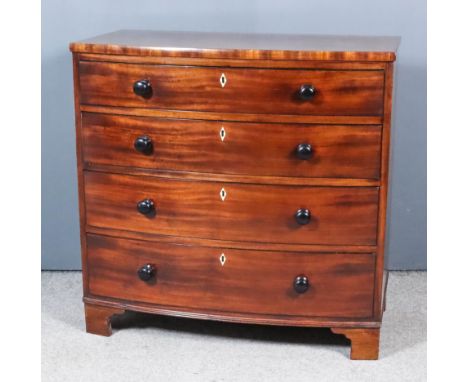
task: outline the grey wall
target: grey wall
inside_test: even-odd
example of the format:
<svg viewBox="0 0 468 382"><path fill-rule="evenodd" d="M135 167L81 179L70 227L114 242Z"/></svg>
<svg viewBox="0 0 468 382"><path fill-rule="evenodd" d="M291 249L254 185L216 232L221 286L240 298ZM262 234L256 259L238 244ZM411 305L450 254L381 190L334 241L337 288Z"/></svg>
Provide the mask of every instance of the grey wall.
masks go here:
<svg viewBox="0 0 468 382"><path fill-rule="evenodd" d="M262 0L238 0L234 1L202 0L167 1L147 0L132 1L126 0L42 0L42 263L43 269L80 269L78 217L71 58L68 48L68 42L119 29L140 29L291 33L386 35L398 35L403 37L398 57L396 100L394 115L395 121L393 135L393 184L390 201L391 205L389 235L389 265L391 269L425 269L426 265L426 2L422 0L352 0L330 0L318 1L306 0L284 1Z"/></svg>

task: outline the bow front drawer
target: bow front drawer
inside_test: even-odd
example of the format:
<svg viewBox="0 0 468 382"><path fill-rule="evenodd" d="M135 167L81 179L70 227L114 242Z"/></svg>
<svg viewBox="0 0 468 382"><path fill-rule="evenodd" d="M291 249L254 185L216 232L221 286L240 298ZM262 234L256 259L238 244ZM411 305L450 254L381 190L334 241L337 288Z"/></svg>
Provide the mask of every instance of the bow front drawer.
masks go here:
<svg viewBox="0 0 468 382"><path fill-rule="evenodd" d="M87 224L96 227L116 229L154 234L249 242L343 245L376 245L378 194L378 187L302 187L171 180L149 177L85 172L85 191Z"/></svg>
<svg viewBox="0 0 468 382"><path fill-rule="evenodd" d="M380 70L324 70L268 69L149 65L81 61L79 65L79 75L82 104L125 107L212 112L299 115L342 116L381 116L383 111L384 71Z"/></svg>
<svg viewBox="0 0 468 382"><path fill-rule="evenodd" d="M378 179L380 174L381 125L340 125L272 124L248 123L118 116L103 114L83 113L82 119L83 149L84 160L90 168L95 165L110 165L150 169L263 176L327 177L373 179Z"/></svg>
<svg viewBox="0 0 468 382"><path fill-rule="evenodd" d="M168 307L181 307L187 310L216 311L279 315L365 318L372 316L375 256L371 254L324 254L276 252L175 245L88 235L89 290L92 295L160 305Z"/></svg>

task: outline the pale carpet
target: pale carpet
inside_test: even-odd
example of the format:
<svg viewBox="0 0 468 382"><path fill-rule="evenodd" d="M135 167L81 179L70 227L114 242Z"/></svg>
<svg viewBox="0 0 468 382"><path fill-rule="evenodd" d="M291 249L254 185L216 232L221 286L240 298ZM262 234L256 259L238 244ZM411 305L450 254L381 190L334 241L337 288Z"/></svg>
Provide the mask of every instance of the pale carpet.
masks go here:
<svg viewBox="0 0 468 382"><path fill-rule="evenodd" d="M348 359L349 347L345 337L334 335L327 329L288 328L248 325L231 324L128 313L115 323L113 337L102 337L85 333L81 280L81 272L42 272L42 382L62 382L73 381L94 382L199 381L207 382L218 381L262 382L267 381L295 382L324 381L337 382L346 381L373 382L384 381L426 381L426 272L391 272L389 280L386 311L381 332L380 361L352 361Z"/></svg>

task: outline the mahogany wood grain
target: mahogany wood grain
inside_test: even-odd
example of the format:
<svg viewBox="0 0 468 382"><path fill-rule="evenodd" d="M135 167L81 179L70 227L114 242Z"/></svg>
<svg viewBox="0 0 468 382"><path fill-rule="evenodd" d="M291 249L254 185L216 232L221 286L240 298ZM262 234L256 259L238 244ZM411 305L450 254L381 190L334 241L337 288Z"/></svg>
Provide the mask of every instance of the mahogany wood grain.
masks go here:
<svg viewBox="0 0 468 382"><path fill-rule="evenodd" d="M88 296L83 296L83 302L89 304L121 309L138 312L187 318L206 320L215 320L235 323L288 326L307 327L312 327L375 328L380 328L381 322L366 318L358 319L327 317L301 316L279 314L275 315L259 314L255 312L245 313L228 312L222 311L202 309L199 308L195 309L187 307L176 307L151 303L136 302L108 297Z"/></svg>
<svg viewBox="0 0 468 382"><path fill-rule="evenodd" d="M373 125L382 124L383 119L382 116L338 116L302 115L270 114L240 113L227 113L205 112L178 110L169 110L146 108L131 108L111 106L87 105L80 104L80 110L83 112L100 113L120 115L127 115L164 118L205 120L226 121L273 123L281 122L284 123L299 123L328 124L333 125L337 124L356 125L369 124Z"/></svg>
<svg viewBox="0 0 468 382"><path fill-rule="evenodd" d="M353 360L374 360L378 359L379 351L380 329L376 328L331 328L332 332L346 336L351 342L351 351L350 358Z"/></svg>
<svg viewBox="0 0 468 382"><path fill-rule="evenodd" d="M381 127L373 125L336 125L272 124L265 124L128 117L88 113L83 113L82 120L83 153L85 165L92 167L97 164L179 171L212 172L223 174L243 174L253 176L270 176L378 179L380 174L380 151ZM150 137L153 149L148 153L141 153L135 149L134 142L141 136ZM312 146L312 155L310 159L304 160L297 157L296 152L297 145L307 143Z"/></svg>
<svg viewBox="0 0 468 382"><path fill-rule="evenodd" d="M85 303L85 311L86 331L89 333L105 336L109 336L112 334L111 319L112 315L120 314L124 313L124 310L120 308L115 308Z"/></svg>
<svg viewBox="0 0 468 382"><path fill-rule="evenodd" d="M295 60L375 61L394 61L400 38L395 37L344 36L322 35L260 34L157 31L129 30L122 30L92 38L87 40L70 44L70 49L74 52L84 52L89 53L148 56L189 57L242 59Z"/></svg>
<svg viewBox="0 0 468 382"><path fill-rule="evenodd" d="M129 175L143 175L165 179L181 179L190 180L211 181L227 183L241 183L252 184L304 186L326 186L335 187L339 186L352 187L378 187L381 180L371 179L341 178L316 178L296 177L274 176L257 176L242 174L226 174L209 172L204 173L188 171L161 170L146 168L115 166L85 163L83 167L86 170L109 173Z"/></svg>
<svg viewBox="0 0 468 382"><path fill-rule="evenodd" d="M380 70L339 71L313 70L287 70L240 68L217 68L153 65L140 65L82 61L80 65L81 102L85 104L130 107L145 107L158 109L269 114L344 115L361 115L378 116L382 114L383 100L384 72ZM135 95L133 91L133 83L139 80L149 80L152 85L152 96L147 98ZM300 100L299 91L303 84L312 84L317 91L311 100ZM225 74L227 81L223 88L220 83L221 74Z"/></svg>
<svg viewBox="0 0 468 382"><path fill-rule="evenodd" d="M75 128L75 134L76 144L75 146L77 162L78 198L79 221L80 227L80 251L82 267L83 292L86 296L87 293L87 267L85 266L87 257L86 244L86 205L84 197L84 175L83 170L84 166L82 152L81 125L80 98L79 75L79 55L75 53L73 55L73 73L74 95Z"/></svg>
<svg viewBox="0 0 468 382"><path fill-rule="evenodd" d="M373 296L374 256L367 254L339 254L325 255L321 254L242 251L233 249L196 247L144 242L88 235L89 290L91 295L165 305L238 312L255 312L259 314L364 318L372 316ZM293 289L293 283L297 275L306 275L310 281L310 287L305 293L299 294ZM154 278L147 282L140 280L137 275L137 270L146 263L155 267ZM226 255L224 266L220 261L220 254Z"/></svg>
<svg viewBox="0 0 468 382"><path fill-rule="evenodd" d="M142 64L173 65L193 66L216 67L241 67L264 68L306 69L346 70L386 70L386 62L373 61L373 62L363 61L331 61L317 60L313 61L309 60L262 60L210 58L197 58L153 56L144 56L114 55L110 56L105 54L79 53L81 61L119 62L123 63Z"/></svg>
<svg viewBox="0 0 468 382"><path fill-rule="evenodd" d="M389 63L386 71L385 88L384 121L382 137L381 180L379 203L378 226L378 234L377 241L378 247L376 269L376 277L374 315L381 319L383 312L383 306L380 302L385 298L384 293L384 277L383 277L385 262L385 256L387 221L387 209L389 181L390 155L391 124L392 106L393 82L394 78L393 63Z"/></svg>
<svg viewBox="0 0 468 382"><path fill-rule="evenodd" d="M132 239L143 241L176 244L180 244L192 246L216 247L223 247L227 248L266 251L296 252L345 253L369 253L374 254L377 248L376 245L332 245L310 244L282 243L260 242L249 242L211 239L180 236L170 236L153 233L147 233L136 231L121 230L113 228L106 228L87 225L85 228L86 232L99 235Z"/></svg>
<svg viewBox="0 0 468 382"><path fill-rule="evenodd" d="M283 243L345 245L375 245L376 235L378 196L378 188L368 187L351 188L347 187L304 187L225 184L214 182L203 182L171 180L90 172L85 172L85 195L87 206L87 224L93 226L168 235L241 241ZM149 198L155 202L156 215L149 217L138 212L135 205L140 201ZM295 219L295 212L302 208L310 210L312 216L310 224L300 226ZM223 188L226 193L226 198L223 202L219 194Z"/></svg>
<svg viewBox="0 0 468 382"><path fill-rule="evenodd" d="M84 296L87 331L103 335L111 334L110 317L128 310L185 317L257 324L329 327L351 339L351 359L377 359L380 328L385 302L385 237L389 183L390 137L394 66L399 38L383 37L259 35L219 33L120 31L69 45L73 53L77 158ZM133 150L133 140L141 134L151 135L155 145L153 154L144 157ZM157 282L149 285L139 279L135 271L150 260L155 262ZM133 93L133 83L144 78L152 81L153 95L145 100ZM293 155L295 145L308 142L316 149L311 160L298 162ZM156 215L146 217L137 212L136 203L150 196L156 204ZM309 102L298 99L298 89L306 83L317 87L317 93ZM294 291L293 278L308 275L311 288L301 295ZM307 225L297 225L294 215L299 208L309 209L313 220ZM224 142L218 138L221 124L227 133ZM221 72L227 76L226 87L219 86ZM222 187L228 192L224 203L218 196ZM222 252L227 260L223 266L218 260Z"/></svg>

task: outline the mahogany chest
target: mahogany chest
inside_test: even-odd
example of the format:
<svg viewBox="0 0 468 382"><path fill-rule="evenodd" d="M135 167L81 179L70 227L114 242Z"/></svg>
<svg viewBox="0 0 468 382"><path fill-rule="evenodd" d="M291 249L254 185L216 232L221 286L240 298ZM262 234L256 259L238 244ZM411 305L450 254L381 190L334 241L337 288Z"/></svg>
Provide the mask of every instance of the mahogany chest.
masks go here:
<svg viewBox="0 0 468 382"><path fill-rule="evenodd" d="M377 359L385 292L385 241L393 72L399 38L387 37L257 35L175 32L120 31L69 45L73 55L84 300L87 332L104 335L111 335L111 316L128 310L232 322L329 328L351 340L351 359Z"/></svg>

